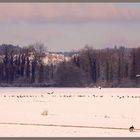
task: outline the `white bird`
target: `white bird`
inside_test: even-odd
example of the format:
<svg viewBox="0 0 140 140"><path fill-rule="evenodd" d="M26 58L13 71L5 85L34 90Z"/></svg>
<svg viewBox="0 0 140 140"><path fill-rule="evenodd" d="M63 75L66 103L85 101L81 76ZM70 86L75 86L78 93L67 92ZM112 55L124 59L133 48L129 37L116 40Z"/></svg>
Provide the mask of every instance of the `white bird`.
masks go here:
<svg viewBox="0 0 140 140"><path fill-rule="evenodd" d="M136 75L136 77L140 77L140 75Z"/></svg>

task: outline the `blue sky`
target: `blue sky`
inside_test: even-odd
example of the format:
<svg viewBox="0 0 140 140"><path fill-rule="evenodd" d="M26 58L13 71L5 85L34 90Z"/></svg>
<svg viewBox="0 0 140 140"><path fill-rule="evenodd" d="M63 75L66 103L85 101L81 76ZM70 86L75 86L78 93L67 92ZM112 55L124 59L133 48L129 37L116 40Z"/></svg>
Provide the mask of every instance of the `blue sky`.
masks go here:
<svg viewBox="0 0 140 140"><path fill-rule="evenodd" d="M95 48L99 48L114 47L114 45L120 46L121 45L128 47L139 47L140 45L140 9L140 3L121 3L123 4L115 3L96 3L88 4L90 3L82 4L78 3L72 4L59 3L53 4L45 3L47 4L33 4L35 3L20 4L12 3L6 4L0 3L0 28L1 36L0 43L8 43L23 46L27 46L34 43L39 42L43 43L51 51L66 51L77 50L84 47L87 44Z"/></svg>

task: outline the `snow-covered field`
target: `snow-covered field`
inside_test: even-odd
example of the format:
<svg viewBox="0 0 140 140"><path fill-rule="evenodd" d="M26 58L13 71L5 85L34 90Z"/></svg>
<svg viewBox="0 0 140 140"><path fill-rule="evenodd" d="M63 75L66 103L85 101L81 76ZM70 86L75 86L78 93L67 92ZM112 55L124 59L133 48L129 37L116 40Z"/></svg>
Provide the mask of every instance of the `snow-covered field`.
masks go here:
<svg viewBox="0 0 140 140"><path fill-rule="evenodd" d="M140 88L131 88L127 89L123 88L119 89L115 88L104 88L100 89L96 88L0 88L0 136L3 137L40 137L84 137L82 136L89 137L139 137L140 135ZM128 129L133 124L135 128L134 132L129 132ZM46 115L41 115L45 110L48 114Z"/></svg>

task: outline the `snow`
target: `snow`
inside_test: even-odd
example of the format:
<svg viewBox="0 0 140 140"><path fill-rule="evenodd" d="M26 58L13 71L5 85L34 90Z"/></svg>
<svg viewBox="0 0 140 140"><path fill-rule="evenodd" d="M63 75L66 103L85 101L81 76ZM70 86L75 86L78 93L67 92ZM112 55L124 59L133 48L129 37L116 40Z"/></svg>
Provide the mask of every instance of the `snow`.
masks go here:
<svg viewBox="0 0 140 140"><path fill-rule="evenodd" d="M95 88L0 88L0 136L3 137L67 137L129 137L140 137L140 108L139 110L140 102L140 88L101 88L103 89ZM128 128L133 125L135 127L134 132L129 132ZM46 114L43 112L47 112Z"/></svg>

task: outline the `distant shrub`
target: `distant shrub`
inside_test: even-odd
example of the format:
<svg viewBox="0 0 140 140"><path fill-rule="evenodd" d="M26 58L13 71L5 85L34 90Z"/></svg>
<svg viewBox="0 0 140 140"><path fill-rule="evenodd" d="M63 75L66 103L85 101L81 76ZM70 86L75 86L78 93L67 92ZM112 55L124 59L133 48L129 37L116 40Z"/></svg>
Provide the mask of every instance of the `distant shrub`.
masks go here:
<svg viewBox="0 0 140 140"><path fill-rule="evenodd" d="M40 114L43 115L48 115L48 111L46 110L45 110Z"/></svg>

